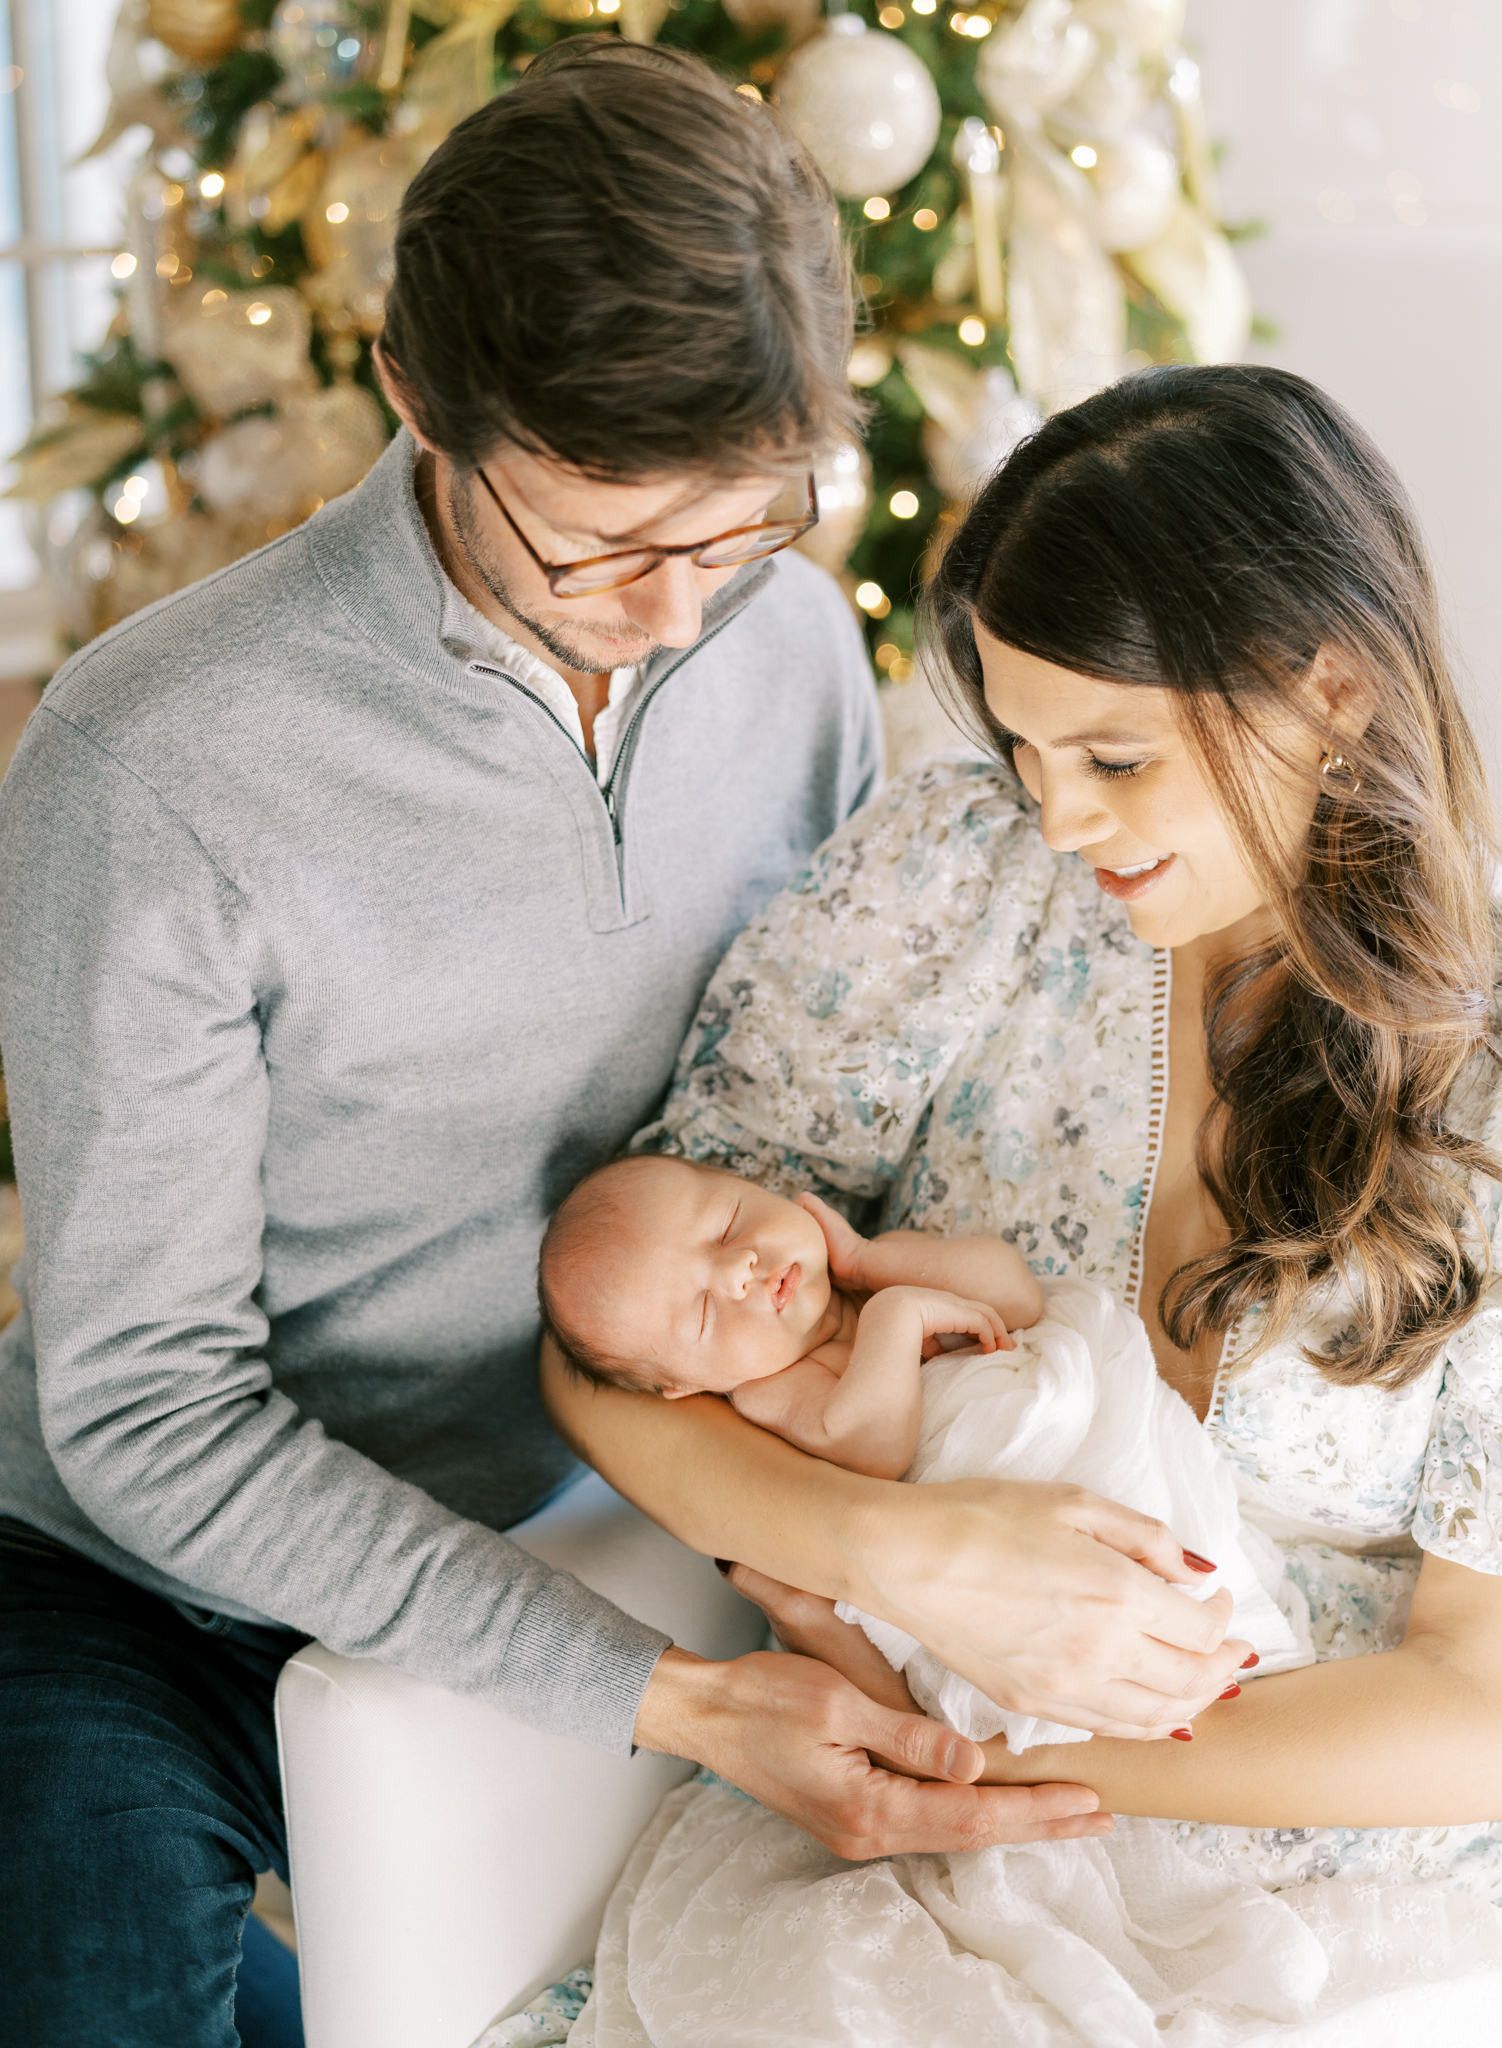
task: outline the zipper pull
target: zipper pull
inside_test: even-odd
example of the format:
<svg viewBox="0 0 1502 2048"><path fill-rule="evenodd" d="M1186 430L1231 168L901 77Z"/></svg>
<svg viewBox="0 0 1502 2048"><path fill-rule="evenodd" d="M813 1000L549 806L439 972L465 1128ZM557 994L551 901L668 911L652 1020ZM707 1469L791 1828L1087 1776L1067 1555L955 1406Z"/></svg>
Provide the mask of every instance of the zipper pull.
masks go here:
<svg viewBox="0 0 1502 2048"><path fill-rule="evenodd" d="M614 794L613 779L602 788L602 794L611 824L615 844L620 845L620 831L615 793Z"/></svg>

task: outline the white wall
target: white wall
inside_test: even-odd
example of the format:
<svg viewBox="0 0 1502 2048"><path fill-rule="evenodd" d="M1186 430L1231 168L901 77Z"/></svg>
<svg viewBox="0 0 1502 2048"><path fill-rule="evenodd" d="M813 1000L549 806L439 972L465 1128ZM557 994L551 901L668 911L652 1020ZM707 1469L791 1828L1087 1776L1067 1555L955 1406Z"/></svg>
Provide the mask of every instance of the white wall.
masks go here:
<svg viewBox="0 0 1502 2048"><path fill-rule="evenodd" d="M1417 503L1438 569L1458 655L1489 750L1495 789L1502 795L1502 130L1502 0L1189 0L1187 34L1202 66L1212 133L1227 145L1221 176L1223 212L1228 220L1265 219L1269 234L1241 247L1259 313L1281 329L1277 341L1253 342L1249 355L1305 374L1331 392L1363 422L1403 476Z"/></svg>

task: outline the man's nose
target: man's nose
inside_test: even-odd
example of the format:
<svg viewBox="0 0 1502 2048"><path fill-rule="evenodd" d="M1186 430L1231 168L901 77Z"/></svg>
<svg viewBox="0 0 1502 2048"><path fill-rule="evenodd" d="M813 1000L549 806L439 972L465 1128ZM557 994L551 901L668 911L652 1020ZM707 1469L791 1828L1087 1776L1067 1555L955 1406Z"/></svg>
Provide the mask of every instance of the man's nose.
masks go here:
<svg viewBox="0 0 1502 2048"><path fill-rule="evenodd" d="M699 637L702 625L702 602L695 569L689 557L668 557L646 576L620 591L621 606L630 620L661 646L688 647Z"/></svg>

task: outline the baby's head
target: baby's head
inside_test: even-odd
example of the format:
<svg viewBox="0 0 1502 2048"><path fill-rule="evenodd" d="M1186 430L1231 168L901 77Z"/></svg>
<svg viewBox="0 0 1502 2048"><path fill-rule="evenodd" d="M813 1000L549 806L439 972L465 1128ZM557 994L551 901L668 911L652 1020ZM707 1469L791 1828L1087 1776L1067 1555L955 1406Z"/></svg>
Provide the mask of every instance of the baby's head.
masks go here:
<svg viewBox="0 0 1502 2048"><path fill-rule="evenodd" d="M677 1398L696 1392L723 1392L787 1368L818 1342L833 1299L826 1242L816 1217L792 1201L724 1170L658 1155L616 1160L587 1177L560 1206L544 1238L539 1263L539 1295L544 1325L586 1378Z"/></svg>

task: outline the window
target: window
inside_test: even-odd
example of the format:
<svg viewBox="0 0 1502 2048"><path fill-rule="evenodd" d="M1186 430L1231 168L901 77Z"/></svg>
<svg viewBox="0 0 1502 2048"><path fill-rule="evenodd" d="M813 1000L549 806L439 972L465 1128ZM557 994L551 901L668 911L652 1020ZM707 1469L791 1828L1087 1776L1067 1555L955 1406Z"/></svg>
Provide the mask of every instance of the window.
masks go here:
<svg viewBox="0 0 1502 2048"><path fill-rule="evenodd" d="M77 380L79 353L99 345L114 311L110 262L121 242L125 184L146 137L143 128L128 130L102 156L78 163L103 128L109 101L106 65L118 0L5 0L0 20L0 461L19 445L48 400ZM26 534L27 507L0 499L0 673L33 673L40 664L25 660L25 646L44 637L45 607L38 589L38 565Z"/></svg>

